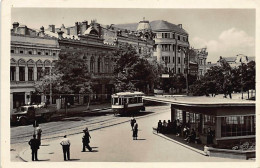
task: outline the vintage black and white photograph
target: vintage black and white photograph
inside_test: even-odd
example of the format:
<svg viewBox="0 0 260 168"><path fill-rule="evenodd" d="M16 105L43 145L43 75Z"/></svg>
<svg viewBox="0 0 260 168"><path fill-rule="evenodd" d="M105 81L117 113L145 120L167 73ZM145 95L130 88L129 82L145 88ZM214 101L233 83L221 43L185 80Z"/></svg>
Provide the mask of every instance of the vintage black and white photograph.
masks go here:
<svg viewBox="0 0 260 168"><path fill-rule="evenodd" d="M254 164L256 160L256 23L256 8L146 8L145 3L137 8L97 8L86 7L82 8L18 7L11 7L9 27L10 43L10 64L6 65L11 78L3 80L10 83L10 97L5 103L10 104L10 118L4 118L10 121L10 162L32 162L37 163L50 162L125 162L129 163L144 162L192 162L201 163L212 162L225 163L230 162Z"/></svg>

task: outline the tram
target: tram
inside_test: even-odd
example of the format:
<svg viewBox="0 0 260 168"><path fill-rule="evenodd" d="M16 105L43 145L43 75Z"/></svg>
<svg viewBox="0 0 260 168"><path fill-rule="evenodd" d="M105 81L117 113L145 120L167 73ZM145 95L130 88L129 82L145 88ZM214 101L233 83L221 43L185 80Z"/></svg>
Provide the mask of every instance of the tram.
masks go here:
<svg viewBox="0 0 260 168"><path fill-rule="evenodd" d="M145 109L142 97L145 94L141 92L118 92L120 93L113 94L111 103L112 105L112 109L115 115L116 114L120 114L124 115L128 114L132 114L141 110L144 111Z"/></svg>

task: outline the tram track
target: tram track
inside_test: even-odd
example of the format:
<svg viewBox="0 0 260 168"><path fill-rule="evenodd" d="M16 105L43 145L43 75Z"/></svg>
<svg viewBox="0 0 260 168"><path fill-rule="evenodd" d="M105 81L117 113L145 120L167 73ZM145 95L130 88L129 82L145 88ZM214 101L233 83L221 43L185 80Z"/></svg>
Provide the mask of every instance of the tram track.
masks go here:
<svg viewBox="0 0 260 168"><path fill-rule="evenodd" d="M75 117L73 118L78 118L80 119L75 121L71 120L57 121L53 122L45 123L40 124L41 127L43 131L42 139L49 139L54 138L58 136L60 136L66 132L70 134L76 134L82 131L78 131L81 130L85 128L85 127L89 127L90 130L96 130L96 129L105 127L111 125L117 124L121 122L125 122L129 120L130 119L129 115L128 117L117 117L112 114L110 115L99 116L91 117ZM24 143L28 141L31 137L33 133L34 129L31 125L26 126L16 127L11 128L11 144L22 143ZM153 111L156 111L160 109L161 113L162 112L164 111L162 107L153 107Z"/></svg>

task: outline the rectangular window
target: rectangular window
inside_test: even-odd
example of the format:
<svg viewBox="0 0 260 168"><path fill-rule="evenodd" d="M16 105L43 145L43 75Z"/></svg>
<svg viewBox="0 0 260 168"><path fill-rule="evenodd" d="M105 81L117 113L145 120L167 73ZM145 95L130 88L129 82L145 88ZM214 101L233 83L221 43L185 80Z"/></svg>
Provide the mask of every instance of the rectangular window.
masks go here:
<svg viewBox="0 0 260 168"><path fill-rule="evenodd" d="M180 36L178 34L178 40L180 40Z"/></svg>
<svg viewBox="0 0 260 168"><path fill-rule="evenodd" d="M41 55L41 52L38 52L38 55Z"/></svg>
<svg viewBox="0 0 260 168"><path fill-rule="evenodd" d="M221 117L221 136L223 137L238 136L255 135L255 116L229 116L227 117Z"/></svg>
<svg viewBox="0 0 260 168"><path fill-rule="evenodd" d="M10 81L15 81L16 79L15 80L16 74L16 67L12 66L10 68Z"/></svg>
<svg viewBox="0 0 260 168"><path fill-rule="evenodd" d="M178 69L178 73L181 73L181 69L179 67Z"/></svg>
<svg viewBox="0 0 260 168"><path fill-rule="evenodd" d="M43 75L42 72L42 67L37 67L37 80L39 81Z"/></svg>
<svg viewBox="0 0 260 168"><path fill-rule="evenodd" d="M33 73L34 75L33 71L33 67L28 67L28 81L33 81Z"/></svg>
<svg viewBox="0 0 260 168"><path fill-rule="evenodd" d="M45 75L49 75L50 73L50 67L45 67L44 73Z"/></svg>
<svg viewBox="0 0 260 168"><path fill-rule="evenodd" d="M25 67L19 67L19 81L25 81Z"/></svg>
<svg viewBox="0 0 260 168"><path fill-rule="evenodd" d="M53 53L53 56L57 55L55 54L57 53Z"/></svg>
<svg viewBox="0 0 260 168"><path fill-rule="evenodd" d="M181 62L181 58L179 56L178 58L178 64L182 63Z"/></svg>
<svg viewBox="0 0 260 168"><path fill-rule="evenodd" d="M14 53L14 50L12 48L11 53Z"/></svg>
<svg viewBox="0 0 260 168"><path fill-rule="evenodd" d="M183 120L182 110L177 110L177 117L176 115L177 118L175 119L179 119L181 123Z"/></svg>
<svg viewBox="0 0 260 168"><path fill-rule="evenodd" d="M23 54L25 52L22 50L20 50L20 54Z"/></svg>
<svg viewBox="0 0 260 168"><path fill-rule="evenodd" d="M31 55L32 55L32 51L28 51L28 54Z"/></svg>

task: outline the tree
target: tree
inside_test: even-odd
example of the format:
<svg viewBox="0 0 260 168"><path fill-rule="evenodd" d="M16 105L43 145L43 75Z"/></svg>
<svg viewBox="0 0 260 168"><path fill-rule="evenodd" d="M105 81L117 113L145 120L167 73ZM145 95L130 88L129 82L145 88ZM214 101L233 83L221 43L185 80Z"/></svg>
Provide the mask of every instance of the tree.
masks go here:
<svg viewBox="0 0 260 168"><path fill-rule="evenodd" d="M119 48L113 53L115 60L115 65L114 72L115 76L117 76L115 79L115 87L117 92L122 91L132 91L137 90L142 91L146 93L153 89L154 85L158 83L158 81L161 71L161 66L154 61L147 59L150 57L145 56L141 56L137 54L135 48L128 44L126 44L119 46Z"/></svg>
<svg viewBox="0 0 260 168"><path fill-rule="evenodd" d="M36 91L46 94L50 89L51 86L51 88L53 93L56 94L87 94L92 93L92 88L91 75L88 71L88 69L86 61L82 59L82 53L78 52L73 53L69 52L61 52L59 55L59 59L56 61L52 70L51 74L46 74L38 81L37 81L35 85Z"/></svg>

